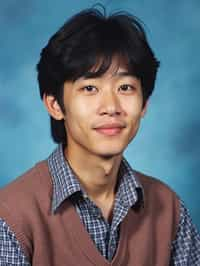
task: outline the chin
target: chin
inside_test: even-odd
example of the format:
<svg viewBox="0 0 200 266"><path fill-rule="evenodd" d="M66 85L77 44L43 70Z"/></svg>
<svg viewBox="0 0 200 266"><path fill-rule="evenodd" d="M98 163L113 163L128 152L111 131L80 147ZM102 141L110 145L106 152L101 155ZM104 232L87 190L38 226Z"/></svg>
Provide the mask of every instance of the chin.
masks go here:
<svg viewBox="0 0 200 266"><path fill-rule="evenodd" d="M125 148L118 148L112 149L111 147L109 150L107 146L105 149L96 149L96 154L98 154L98 156L109 159L110 158L115 157L113 156L117 156L121 154L122 154Z"/></svg>
<svg viewBox="0 0 200 266"><path fill-rule="evenodd" d="M99 157L105 160L108 160L118 156L122 154L120 153L116 154L118 153L111 153L113 154L109 153L105 153L103 154L98 154L98 158Z"/></svg>

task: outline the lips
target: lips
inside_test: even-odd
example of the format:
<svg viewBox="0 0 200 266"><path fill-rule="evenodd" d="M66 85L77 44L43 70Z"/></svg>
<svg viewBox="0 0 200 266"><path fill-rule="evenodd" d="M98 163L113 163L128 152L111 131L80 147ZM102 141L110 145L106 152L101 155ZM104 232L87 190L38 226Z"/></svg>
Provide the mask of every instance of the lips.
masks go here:
<svg viewBox="0 0 200 266"><path fill-rule="evenodd" d="M108 123L102 124L97 127L95 127L95 130L99 133L104 135L111 136L118 135L122 131L125 126L123 123L115 122L113 123Z"/></svg>
<svg viewBox="0 0 200 266"><path fill-rule="evenodd" d="M119 134L122 130L122 128L98 128L100 129L96 129L96 131L102 134L106 135L111 136Z"/></svg>

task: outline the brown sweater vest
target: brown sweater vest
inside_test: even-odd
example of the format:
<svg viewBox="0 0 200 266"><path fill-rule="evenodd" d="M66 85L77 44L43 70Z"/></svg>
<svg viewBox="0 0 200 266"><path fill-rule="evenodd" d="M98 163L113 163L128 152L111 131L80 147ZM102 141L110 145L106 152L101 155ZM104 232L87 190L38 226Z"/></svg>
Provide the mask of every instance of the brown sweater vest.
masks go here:
<svg viewBox="0 0 200 266"><path fill-rule="evenodd" d="M48 170L47 161L42 161L27 172L4 188L0 190L0 217L6 220L7 223L15 234L22 248L32 265L37 266L92 266L90 265L103 266L109 265L118 266L169 266L171 244L175 237L179 218L179 201L175 193L160 181L137 172L138 177L144 188L145 201L144 206L137 211L130 209L120 227L120 238L117 250L112 262L109 262L100 254L80 220L78 214L68 199L64 201L54 214L51 212L52 190L52 180Z"/></svg>

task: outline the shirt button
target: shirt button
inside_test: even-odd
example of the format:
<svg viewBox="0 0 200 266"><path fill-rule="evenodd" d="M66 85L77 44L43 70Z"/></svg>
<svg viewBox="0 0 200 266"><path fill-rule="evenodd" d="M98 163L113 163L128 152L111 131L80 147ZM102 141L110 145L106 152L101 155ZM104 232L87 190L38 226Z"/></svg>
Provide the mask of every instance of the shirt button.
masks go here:
<svg viewBox="0 0 200 266"><path fill-rule="evenodd" d="M88 196L85 194L83 194L83 198L86 199L88 199Z"/></svg>

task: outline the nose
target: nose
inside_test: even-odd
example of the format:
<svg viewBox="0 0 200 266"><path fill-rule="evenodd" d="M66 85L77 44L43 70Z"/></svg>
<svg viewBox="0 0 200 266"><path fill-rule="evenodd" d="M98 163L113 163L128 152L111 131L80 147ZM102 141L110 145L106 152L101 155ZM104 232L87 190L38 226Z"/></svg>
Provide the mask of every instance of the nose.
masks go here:
<svg viewBox="0 0 200 266"><path fill-rule="evenodd" d="M120 115L122 111L119 99L115 92L111 91L107 92L106 92L102 95L100 108L99 113L102 115L107 115L111 116Z"/></svg>

